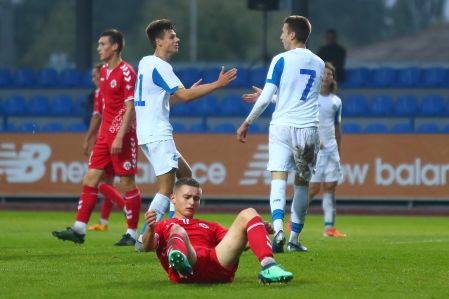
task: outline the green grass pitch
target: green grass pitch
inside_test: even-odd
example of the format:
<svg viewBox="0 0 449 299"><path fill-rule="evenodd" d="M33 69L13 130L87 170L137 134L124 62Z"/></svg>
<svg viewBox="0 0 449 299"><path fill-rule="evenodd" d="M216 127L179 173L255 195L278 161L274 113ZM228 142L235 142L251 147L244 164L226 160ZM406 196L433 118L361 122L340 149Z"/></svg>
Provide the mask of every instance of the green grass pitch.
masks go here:
<svg viewBox="0 0 449 299"><path fill-rule="evenodd" d="M51 231L70 225L74 219L74 212L20 212L0 211L0 298L212 298L419 298L449 298L449 219L443 217L381 216L338 216L338 228L349 235L343 239L322 238L322 217L318 215L309 216L302 235L303 242L309 249L308 253L276 254L275 259L295 275L294 280L288 284L260 285L257 280L259 267L256 257L249 251L243 254L234 284L212 284L174 285L168 279L154 253L135 253L132 248L118 248L111 245L120 238L125 229L123 216L119 213L112 213L109 232L89 232L83 245L60 241L51 236ZM220 222L227 227L236 215L227 214L198 214L199 218ZM98 219L98 214L93 214L91 223Z"/></svg>

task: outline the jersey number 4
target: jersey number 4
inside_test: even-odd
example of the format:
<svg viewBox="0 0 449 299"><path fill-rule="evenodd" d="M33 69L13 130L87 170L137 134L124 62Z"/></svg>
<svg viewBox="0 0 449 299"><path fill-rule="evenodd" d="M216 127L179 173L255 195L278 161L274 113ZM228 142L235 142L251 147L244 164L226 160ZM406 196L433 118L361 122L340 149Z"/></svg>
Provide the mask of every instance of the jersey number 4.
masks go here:
<svg viewBox="0 0 449 299"><path fill-rule="evenodd" d="M306 101L309 93L316 77L316 73L315 70L307 69L301 69L300 72L301 75L305 75L310 77L309 78L304 90L300 99L302 101Z"/></svg>
<svg viewBox="0 0 449 299"><path fill-rule="evenodd" d="M143 74L139 74L138 79L136 82L135 93L134 105L137 106L145 106L145 102L146 101L142 100L142 88ZM137 98L136 99L136 94L139 97Z"/></svg>

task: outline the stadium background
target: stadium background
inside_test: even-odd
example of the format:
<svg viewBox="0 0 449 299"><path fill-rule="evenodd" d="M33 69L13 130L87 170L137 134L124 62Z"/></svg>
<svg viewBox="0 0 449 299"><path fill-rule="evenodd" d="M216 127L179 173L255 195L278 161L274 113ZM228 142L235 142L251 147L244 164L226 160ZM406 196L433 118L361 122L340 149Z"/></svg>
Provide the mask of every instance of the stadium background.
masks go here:
<svg viewBox="0 0 449 299"><path fill-rule="evenodd" d="M126 42L123 58L135 66L142 56L152 52L143 30L150 20L163 17L170 18L176 22L181 41L181 51L173 60L174 69L187 87L201 77L206 82L214 80L220 65L239 67L239 77L230 87L191 104L175 106L172 112L172 120L180 149L194 167L196 177L204 184L206 197L224 209L251 201L265 204L268 193L267 175L263 170L266 157L266 136L272 106L253 127L250 145L239 145L232 135L251 107L238 98L253 85L262 86L269 58L281 50L279 29L284 17L293 13L307 15L313 24L313 32L308 47L315 52L323 43L326 28L335 28L339 34L339 42L348 49L346 79L340 86L339 94L343 100L343 157L345 180L338 193L341 205L361 210L367 207L417 210L447 211L449 203L447 181L448 160L449 106L448 98L449 78L449 33L449 0L410 1L402 0L364 1L353 0L341 2L321 0L307 1L280 0L278 9L266 11L248 9L248 1L183 0L159 1L50 1L2 0L0 4L1 25L0 70L0 193L3 208L25 203L40 207L45 202L75 204L85 160L81 153L81 142L86 126L83 121L83 103L93 87L90 81L90 66L97 61L96 46L97 37L103 30L114 27L124 31ZM143 164L140 178L144 193L147 197L155 192L154 177Z"/></svg>

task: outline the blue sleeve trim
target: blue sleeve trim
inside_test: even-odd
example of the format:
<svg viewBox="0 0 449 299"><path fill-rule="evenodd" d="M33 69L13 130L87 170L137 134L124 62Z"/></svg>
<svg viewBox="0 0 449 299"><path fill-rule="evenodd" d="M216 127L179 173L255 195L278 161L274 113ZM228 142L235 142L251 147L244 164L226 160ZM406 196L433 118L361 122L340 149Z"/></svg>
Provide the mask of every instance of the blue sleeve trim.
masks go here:
<svg viewBox="0 0 449 299"><path fill-rule="evenodd" d="M153 82L158 86L162 88L170 94L172 94L178 90L179 88L179 86L175 86L174 88L170 88L168 85L157 70L158 69L154 68L152 75Z"/></svg>
<svg viewBox="0 0 449 299"><path fill-rule="evenodd" d="M272 76L272 78L267 78L266 83L271 83L279 87L281 78L283 72L284 66L284 57L281 57L276 63L273 69Z"/></svg>

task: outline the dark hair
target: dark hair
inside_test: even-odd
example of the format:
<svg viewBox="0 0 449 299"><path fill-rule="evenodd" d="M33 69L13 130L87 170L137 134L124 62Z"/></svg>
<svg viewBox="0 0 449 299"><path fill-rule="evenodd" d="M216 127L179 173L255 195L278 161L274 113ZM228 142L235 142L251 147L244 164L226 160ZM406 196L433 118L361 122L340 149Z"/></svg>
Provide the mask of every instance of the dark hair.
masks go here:
<svg viewBox="0 0 449 299"><path fill-rule="evenodd" d="M311 24L307 18L302 16L294 15L286 18L285 17L284 23L287 24L290 32L294 32L296 40L305 44L307 41L312 29Z"/></svg>
<svg viewBox="0 0 449 299"><path fill-rule="evenodd" d="M200 188L200 184L194 179L189 177L185 177L177 180L174 186L174 190L176 190L180 187L185 185L193 187Z"/></svg>
<svg viewBox="0 0 449 299"><path fill-rule="evenodd" d="M156 20L152 22L147 26L146 31L147 36L153 47L154 48L156 49L156 39L159 38L163 38L164 32L167 30L174 30L175 24L174 26L173 22L167 19L159 19L161 20Z"/></svg>
<svg viewBox="0 0 449 299"><path fill-rule="evenodd" d="M94 69L99 72L100 72L101 69L103 65L103 63L97 63L91 68Z"/></svg>
<svg viewBox="0 0 449 299"><path fill-rule="evenodd" d="M109 40L111 44L118 44L117 52L120 53L122 50L124 46L124 39L123 35L119 30L115 29L109 29L111 30L104 31L104 32L100 34L100 37L106 36L109 37Z"/></svg>
<svg viewBox="0 0 449 299"><path fill-rule="evenodd" d="M331 62L325 62L325 68L330 69L333 75L333 80L329 86L329 92L336 94L337 90L337 83L336 70L334 66Z"/></svg>

